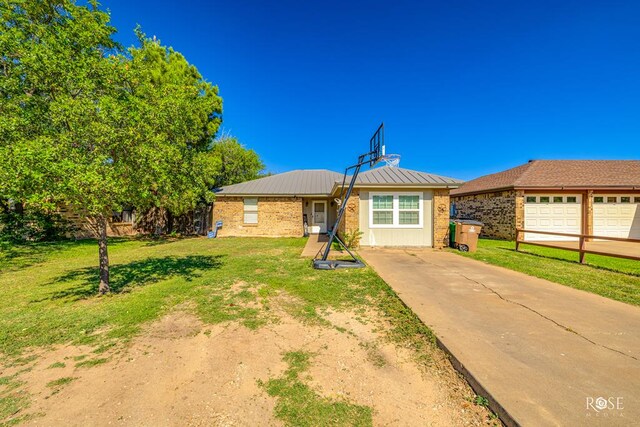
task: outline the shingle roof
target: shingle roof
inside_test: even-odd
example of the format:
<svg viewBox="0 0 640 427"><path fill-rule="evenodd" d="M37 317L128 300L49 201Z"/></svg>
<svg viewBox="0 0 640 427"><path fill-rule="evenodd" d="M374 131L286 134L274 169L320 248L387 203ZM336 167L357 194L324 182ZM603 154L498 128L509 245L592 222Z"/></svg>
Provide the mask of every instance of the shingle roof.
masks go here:
<svg viewBox="0 0 640 427"><path fill-rule="evenodd" d="M501 172L480 177L467 182L459 188L452 191L450 195L458 195L485 192L513 188L574 188L578 189L597 188L635 188L640 189L640 160L532 160L526 164Z"/></svg>
<svg viewBox="0 0 640 427"><path fill-rule="evenodd" d="M288 172L274 175L254 180L227 186L221 188L215 192L219 195L318 195L329 195L336 181L341 180L343 175L339 173L327 170L296 170Z"/></svg>
<svg viewBox="0 0 640 427"><path fill-rule="evenodd" d="M397 167L383 166L360 173L357 178L356 185L410 185L457 186L461 185L463 181L456 179L428 173L412 170Z"/></svg>

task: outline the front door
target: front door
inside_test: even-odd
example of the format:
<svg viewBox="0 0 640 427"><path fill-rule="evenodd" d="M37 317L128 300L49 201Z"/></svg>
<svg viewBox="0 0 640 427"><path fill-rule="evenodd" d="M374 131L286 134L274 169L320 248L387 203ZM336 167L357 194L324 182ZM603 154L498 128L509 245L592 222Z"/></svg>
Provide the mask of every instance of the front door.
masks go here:
<svg viewBox="0 0 640 427"><path fill-rule="evenodd" d="M327 201L313 201L312 204L311 233L326 233L327 229Z"/></svg>

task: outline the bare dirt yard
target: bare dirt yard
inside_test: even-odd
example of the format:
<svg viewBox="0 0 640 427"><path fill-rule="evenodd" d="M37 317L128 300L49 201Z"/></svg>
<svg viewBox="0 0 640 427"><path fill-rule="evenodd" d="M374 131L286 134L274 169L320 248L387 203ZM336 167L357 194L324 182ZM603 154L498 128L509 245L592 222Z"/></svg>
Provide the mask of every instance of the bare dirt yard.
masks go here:
<svg viewBox="0 0 640 427"><path fill-rule="evenodd" d="M26 346L16 358L5 357L0 373L0 404L1 424L98 426L115 425L151 426L360 425L453 426L499 424L465 382L455 372L442 352L432 345L421 346L414 340L397 339L390 331L399 327L373 298L369 304L316 304L310 316L309 299L283 288L278 289L253 281L236 280L224 287L225 303L236 313L251 313L237 318L215 318L203 315L197 299L182 298L153 319L142 323L138 329L123 338L114 339L117 329L108 323L99 326L89 335L103 337L94 341L55 339L42 346ZM74 300L74 304L92 304L92 298Z"/></svg>

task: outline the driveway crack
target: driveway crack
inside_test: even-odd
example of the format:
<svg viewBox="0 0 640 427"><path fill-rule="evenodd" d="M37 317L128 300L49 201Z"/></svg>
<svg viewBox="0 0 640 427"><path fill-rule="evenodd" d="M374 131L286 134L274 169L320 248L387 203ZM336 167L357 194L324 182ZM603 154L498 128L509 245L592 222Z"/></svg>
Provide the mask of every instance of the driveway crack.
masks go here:
<svg viewBox="0 0 640 427"><path fill-rule="evenodd" d="M591 339L545 315L526 305L509 299L504 297L498 292L489 286L481 282L464 275L462 272L453 270L448 270L462 277L471 282L478 284L494 294L504 301L521 307L532 312L537 315L561 328L566 331L574 334L588 342L594 345L619 354L637 361L639 361L640 359L634 356L621 351L596 342ZM442 268L444 266L419 258L423 263L437 266ZM409 255L416 256L409 251L405 251Z"/></svg>
<svg viewBox="0 0 640 427"><path fill-rule="evenodd" d="M494 294L504 301L521 307L534 313L568 332L572 333L592 344L638 361L637 357L628 354L621 351L596 342L569 327L564 325L549 317L526 305L516 301L514 301L504 297L498 292L489 286L481 282L471 278L459 272L455 272L459 275L467 280L482 286L486 289Z"/></svg>

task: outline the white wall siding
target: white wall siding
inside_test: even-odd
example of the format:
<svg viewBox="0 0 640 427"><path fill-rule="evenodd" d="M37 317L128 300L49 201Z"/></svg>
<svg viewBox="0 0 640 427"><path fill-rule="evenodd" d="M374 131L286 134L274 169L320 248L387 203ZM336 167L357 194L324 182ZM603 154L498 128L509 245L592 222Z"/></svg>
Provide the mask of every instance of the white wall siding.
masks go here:
<svg viewBox="0 0 640 427"><path fill-rule="evenodd" d="M433 246L433 193L431 190L421 191L422 195L423 223L421 228L370 228L370 191L360 191L359 203L359 227L363 234L360 243L363 246L416 246L429 247ZM416 194L416 191L383 188L379 190L370 190L374 193L379 192L392 192L401 194L405 193L410 194Z"/></svg>

